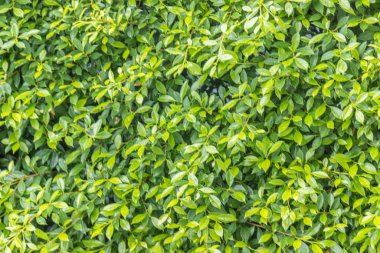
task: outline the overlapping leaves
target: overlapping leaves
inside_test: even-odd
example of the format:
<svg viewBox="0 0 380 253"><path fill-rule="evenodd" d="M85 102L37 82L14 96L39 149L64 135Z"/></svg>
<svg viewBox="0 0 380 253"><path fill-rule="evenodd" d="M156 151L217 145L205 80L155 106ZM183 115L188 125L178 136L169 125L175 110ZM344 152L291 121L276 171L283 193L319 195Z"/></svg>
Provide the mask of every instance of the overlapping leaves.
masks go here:
<svg viewBox="0 0 380 253"><path fill-rule="evenodd" d="M367 0L340 0L242 1L238 0L194 1L122 1L6 0L0 6L0 252L331 252L378 252L380 248L379 152L380 78L380 3Z"/></svg>

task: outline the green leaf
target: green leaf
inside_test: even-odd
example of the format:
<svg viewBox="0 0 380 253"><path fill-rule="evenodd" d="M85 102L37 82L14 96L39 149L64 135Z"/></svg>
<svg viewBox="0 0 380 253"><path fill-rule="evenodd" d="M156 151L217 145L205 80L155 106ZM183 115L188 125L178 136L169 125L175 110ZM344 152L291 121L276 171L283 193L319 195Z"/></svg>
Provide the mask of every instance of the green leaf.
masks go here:
<svg viewBox="0 0 380 253"><path fill-rule="evenodd" d="M40 97L45 97L50 96L50 95L49 91L48 91L44 89L41 89L37 91L36 94Z"/></svg>
<svg viewBox="0 0 380 253"><path fill-rule="evenodd" d="M248 30L254 26L258 19L257 17L254 17L246 21L244 25L244 29L247 31Z"/></svg>
<svg viewBox="0 0 380 253"><path fill-rule="evenodd" d="M301 145L303 141L303 135L297 130L294 134L294 141L299 145Z"/></svg>
<svg viewBox="0 0 380 253"><path fill-rule="evenodd" d="M230 54L226 53L223 54L219 56L219 60L222 62L229 61L234 59L234 56Z"/></svg>
<svg viewBox="0 0 380 253"><path fill-rule="evenodd" d="M235 215L231 214L217 213L210 213L208 216L210 219L216 221L224 223L228 223L236 221L236 219Z"/></svg>
<svg viewBox="0 0 380 253"><path fill-rule="evenodd" d="M114 41L116 42L113 42L112 46L116 48L125 48L126 46L123 42L119 41Z"/></svg>
<svg viewBox="0 0 380 253"><path fill-rule="evenodd" d="M233 198L241 202L245 203L246 201L246 197L244 193L242 192L234 192L232 196L233 196Z"/></svg>
<svg viewBox="0 0 380 253"><path fill-rule="evenodd" d="M302 69L307 71L309 67L309 66L308 62L301 58L297 58L296 57L295 62L297 66L298 67Z"/></svg>
<svg viewBox="0 0 380 253"><path fill-rule="evenodd" d="M56 202L52 203L53 206L60 209L64 209L68 208L68 206L65 202L59 201L61 202Z"/></svg>
<svg viewBox="0 0 380 253"><path fill-rule="evenodd" d="M204 148L206 149L208 153L213 154L217 154L218 152L218 151L215 146L209 145L208 145Z"/></svg>
<svg viewBox="0 0 380 253"><path fill-rule="evenodd" d="M221 111L228 110L235 106L237 104L238 100L232 100L230 101L224 105L221 109Z"/></svg>
<svg viewBox="0 0 380 253"><path fill-rule="evenodd" d="M372 174L376 174L377 172L377 170L375 166L370 163L366 163L363 165L361 165L361 168L367 173Z"/></svg>
<svg viewBox="0 0 380 253"><path fill-rule="evenodd" d="M188 62L187 65L187 67L192 75L196 75L197 76L202 74L202 68L197 64L192 62Z"/></svg>
<svg viewBox="0 0 380 253"><path fill-rule="evenodd" d="M69 241L69 238L67 234L63 232L64 233L60 233L58 236L58 238L62 241Z"/></svg>
<svg viewBox="0 0 380 253"><path fill-rule="evenodd" d="M326 106L327 105L323 104L319 106L316 111L316 117L318 118L324 114L326 110Z"/></svg>
<svg viewBox="0 0 380 253"><path fill-rule="evenodd" d="M168 95L164 95L160 97L159 96L158 101L163 102L175 102L175 99Z"/></svg>
<svg viewBox="0 0 380 253"><path fill-rule="evenodd" d="M277 141L277 142L273 144L269 150L269 154L268 152L269 155L275 152L282 146L283 142L284 141Z"/></svg>
<svg viewBox="0 0 380 253"><path fill-rule="evenodd" d="M340 33L333 33L334 38L338 41L341 42L346 42L346 39L344 35Z"/></svg>
<svg viewBox="0 0 380 253"><path fill-rule="evenodd" d="M329 7L334 7L334 2L331 0L320 0L320 1L324 6Z"/></svg>
<svg viewBox="0 0 380 253"><path fill-rule="evenodd" d="M259 243L263 243L267 242L272 238L272 234L270 233L267 233L263 234L260 238Z"/></svg>
<svg viewBox="0 0 380 253"><path fill-rule="evenodd" d="M342 9L347 12L353 15L355 15L355 13L351 7L349 1L347 0L339 0L339 4Z"/></svg>
<svg viewBox="0 0 380 253"><path fill-rule="evenodd" d="M310 39L309 44L313 44L317 43L322 40L325 36L325 35L323 32L322 34L318 34L314 36Z"/></svg>
<svg viewBox="0 0 380 253"><path fill-rule="evenodd" d="M364 115L360 110L356 110L355 116L356 120L362 124L364 124L364 119L365 121Z"/></svg>
<svg viewBox="0 0 380 253"><path fill-rule="evenodd" d="M22 9L18 8L13 8L13 12L15 16L22 18L24 17L24 13Z"/></svg>
<svg viewBox="0 0 380 253"><path fill-rule="evenodd" d="M311 248L313 252L314 253L323 253L322 249L316 244L312 244L311 247Z"/></svg>
<svg viewBox="0 0 380 253"><path fill-rule="evenodd" d="M66 159L66 164L70 164L78 157L81 152L81 150L77 149L79 150L74 151L67 156Z"/></svg>
<svg viewBox="0 0 380 253"><path fill-rule="evenodd" d="M320 171L316 171L312 172L312 175L318 178L329 178L328 174L326 172Z"/></svg>
<svg viewBox="0 0 380 253"><path fill-rule="evenodd" d="M214 195L210 195L209 198L211 204L215 207L219 209L221 208L221 201Z"/></svg>
<svg viewBox="0 0 380 253"><path fill-rule="evenodd" d="M144 212L143 214L139 214L133 217L131 225L132 224L136 224L140 223L146 218L146 214Z"/></svg>

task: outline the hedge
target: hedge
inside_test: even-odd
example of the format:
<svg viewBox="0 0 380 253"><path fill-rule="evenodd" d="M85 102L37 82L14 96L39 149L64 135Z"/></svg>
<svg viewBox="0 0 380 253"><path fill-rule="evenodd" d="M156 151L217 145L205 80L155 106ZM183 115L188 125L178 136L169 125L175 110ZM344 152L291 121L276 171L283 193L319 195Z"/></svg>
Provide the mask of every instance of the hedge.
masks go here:
<svg viewBox="0 0 380 253"><path fill-rule="evenodd" d="M227 252L298 252L302 253L359 252L380 252L380 140L380 2L375 0L132 0L90 0L3 0L0 9L0 252L106 252Z"/></svg>

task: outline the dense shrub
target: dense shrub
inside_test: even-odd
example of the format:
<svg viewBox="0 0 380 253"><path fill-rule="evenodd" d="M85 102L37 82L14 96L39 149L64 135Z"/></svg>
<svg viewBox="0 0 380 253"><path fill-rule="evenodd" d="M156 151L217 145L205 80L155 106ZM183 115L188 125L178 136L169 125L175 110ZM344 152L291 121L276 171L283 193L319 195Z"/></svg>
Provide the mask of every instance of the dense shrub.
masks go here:
<svg viewBox="0 0 380 253"><path fill-rule="evenodd" d="M379 171L380 61L380 3L375 0L251 0L182 0L107 0L103 1L55 0L3 0L0 11L0 252L314 252L380 252L380 175Z"/></svg>

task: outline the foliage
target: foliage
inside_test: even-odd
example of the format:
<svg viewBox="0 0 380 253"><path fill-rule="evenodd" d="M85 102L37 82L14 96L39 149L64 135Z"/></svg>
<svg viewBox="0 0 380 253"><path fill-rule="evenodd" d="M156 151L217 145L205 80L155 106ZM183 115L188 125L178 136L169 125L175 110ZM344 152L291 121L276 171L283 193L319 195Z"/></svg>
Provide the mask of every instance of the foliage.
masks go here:
<svg viewBox="0 0 380 253"><path fill-rule="evenodd" d="M302 252L380 252L380 175L379 171L380 105L380 3L375 0L207 0L180 1L176 0L92 0L2 0L0 12L0 252Z"/></svg>

